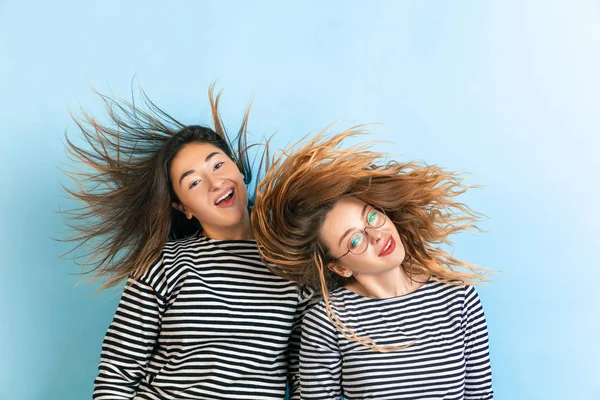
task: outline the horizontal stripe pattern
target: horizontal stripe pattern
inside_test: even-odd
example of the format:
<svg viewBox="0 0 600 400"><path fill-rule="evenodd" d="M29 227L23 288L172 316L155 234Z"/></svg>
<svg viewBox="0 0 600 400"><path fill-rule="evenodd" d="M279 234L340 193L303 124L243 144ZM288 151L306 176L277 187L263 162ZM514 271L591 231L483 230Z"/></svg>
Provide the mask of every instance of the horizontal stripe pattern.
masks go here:
<svg viewBox="0 0 600 400"><path fill-rule="evenodd" d="M219 241L197 235L165 244L161 259L140 278L129 280L103 343L100 363L93 396L96 400L122 399L284 399L288 369L297 387L300 320L311 296L311 291L299 289L297 285L272 274L261 261L255 240Z"/></svg>
<svg viewBox="0 0 600 400"><path fill-rule="evenodd" d="M417 290L407 295L385 299L376 299L360 296L344 288L335 289L330 295L330 302L334 311L343 323L361 336L368 336L381 346L410 346L390 353L381 353L345 338L328 319L323 300L309 311L303 320L300 359L300 368L302 399L340 399L342 395L345 400L364 399L457 399L492 399L491 372L485 316L477 293L472 286L457 286L430 280Z"/></svg>

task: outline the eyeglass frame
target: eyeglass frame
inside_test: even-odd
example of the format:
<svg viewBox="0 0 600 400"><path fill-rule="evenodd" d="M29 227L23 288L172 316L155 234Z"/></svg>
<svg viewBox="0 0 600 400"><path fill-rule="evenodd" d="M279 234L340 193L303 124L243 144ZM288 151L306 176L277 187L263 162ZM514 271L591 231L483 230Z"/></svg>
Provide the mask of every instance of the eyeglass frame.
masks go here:
<svg viewBox="0 0 600 400"><path fill-rule="evenodd" d="M386 223L388 219L387 215L383 209L379 207L370 205L370 208L368 209L366 214L368 215L371 210L375 210L383 214L383 223L376 227L370 224L367 217L367 226L360 230L368 237L369 236L365 229L373 229L378 229L382 227ZM348 240L348 245L347 243L348 250L345 254L330 261L331 262L335 262L339 260L343 257L350 253L354 255L361 255L365 253L369 245L368 241L364 251L358 254L351 251L349 247L349 243L352 238L352 235Z"/></svg>

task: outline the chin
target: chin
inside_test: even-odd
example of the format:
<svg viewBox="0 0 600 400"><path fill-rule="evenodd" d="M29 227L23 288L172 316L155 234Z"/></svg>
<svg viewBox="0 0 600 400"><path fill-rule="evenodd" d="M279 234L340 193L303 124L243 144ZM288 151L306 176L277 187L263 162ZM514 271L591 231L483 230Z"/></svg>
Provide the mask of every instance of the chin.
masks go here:
<svg viewBox="0 0 600 400"><path fill-rule="evenodd" d="M404 254L402 251L402 256L398 255L397 257L394 257L393 261L393 265L396 266L400 266L404 260Z"/></svg>

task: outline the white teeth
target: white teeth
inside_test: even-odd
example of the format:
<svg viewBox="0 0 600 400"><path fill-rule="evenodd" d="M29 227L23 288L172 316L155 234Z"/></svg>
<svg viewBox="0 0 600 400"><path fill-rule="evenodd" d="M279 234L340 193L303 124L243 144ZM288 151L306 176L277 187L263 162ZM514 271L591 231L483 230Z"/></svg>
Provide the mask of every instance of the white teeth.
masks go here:
<svg viewBox="0 0 600 400"><path fill-rule="evenodd" d="M391 245L392 241L390 239L388 243L389 244L385 247L384 251L386 251Z"/></svg>
<svg viewBox="0 0 600 400"><path fill-rule="evenodd" d="M216 206L217 205L226 198L233 193L233 189L231 189L228 191L222 196L215 201Z"/></svg>

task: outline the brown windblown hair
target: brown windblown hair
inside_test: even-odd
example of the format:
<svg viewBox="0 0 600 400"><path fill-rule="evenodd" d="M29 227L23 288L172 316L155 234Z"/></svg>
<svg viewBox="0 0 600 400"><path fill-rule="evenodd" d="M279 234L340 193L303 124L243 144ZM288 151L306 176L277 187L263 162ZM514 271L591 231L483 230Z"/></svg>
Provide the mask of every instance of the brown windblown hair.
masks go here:
<svg viewBox="0 0 600 400"><path fill-rule="evenodd" d="M100 290L113 286L130 276L141 277L159 257L164 245L168 240L190 236L202 228L197 219L187 220L183 214L172 207L172 202L180 202L172 188L169 171L172 160L183 146L192 142L210 143L224 151L237 165L247 185L251 184L253 172L248 153L250 147L246 140L246 130L250 106L246 110L239 132L233 142L229 140L219 113L220 92L214 97L214 85L210 85L208 93L211 107L214 130L206 126L182 124L153 103L141 89L141 107L133 98L131 102L97 93L103 101L109 122L103 125L82 109L82 117L72 116L83 136L83 145L78 145L66 135L66 147L69 158L77 164L72 170L64 172L76 183L76 189L63 188L73 197L84 203L83 207L65 212L68 224L76 233L66 240L77 244L68 254L83 246L90 251L74 259L83 261L82 273L92 273L94 277L108 278ZM268 160L268 148L265 144L257 173L261 173ZM253 202L253 191L249 190L249 207ZM80 167L88 167L85 172Z"/></svg>
<svg viewBox="0 0 600 400"><path fill-rule="evenodd" d="M327 129L303 144L299 142L282 152L274 160L264 179L259 183L252 218L253 229L261 255L271 270L281 277L320 289L325 303L328 317L345 337L378 351L393 351L399 347L378 346L370 338L358 335L339 320L329 302L329 291L344 285L348 281L325 267L332 259L320 238L320 229L326 216L341 197L352 196L384 210L397 229L406 252L406 257L401 266L408 277L425 274L434 280L454 284L473 284L479 281L487 281L485 274L488 270L457 259L438 246L442 244L450 244L449 235L470 229L478 229L475 224L481 216L454 199L469 188L458 175L435 166L416 163L385 162L386 154L369 151L370 143L342 149L341 142L349 137L364 133L362 125L335 135L327 134Z"/></svg>

